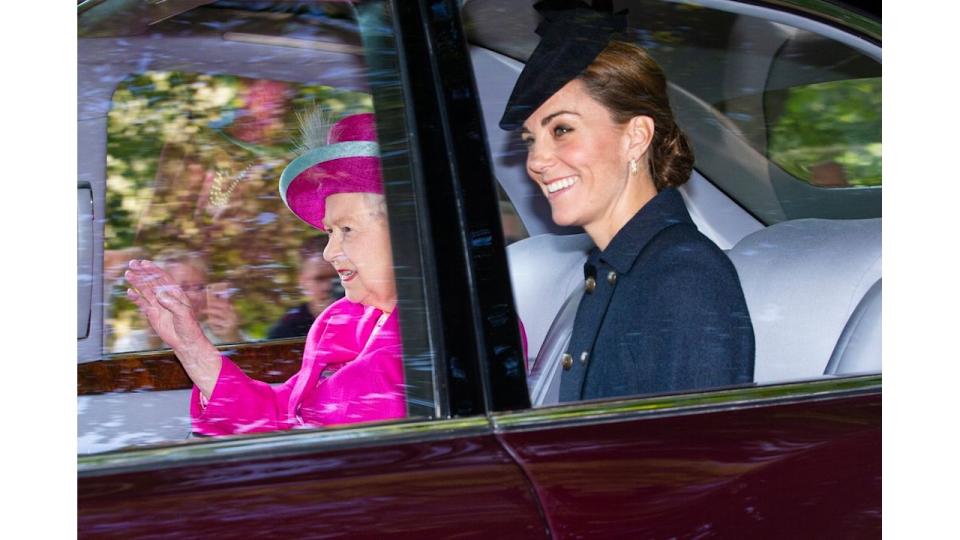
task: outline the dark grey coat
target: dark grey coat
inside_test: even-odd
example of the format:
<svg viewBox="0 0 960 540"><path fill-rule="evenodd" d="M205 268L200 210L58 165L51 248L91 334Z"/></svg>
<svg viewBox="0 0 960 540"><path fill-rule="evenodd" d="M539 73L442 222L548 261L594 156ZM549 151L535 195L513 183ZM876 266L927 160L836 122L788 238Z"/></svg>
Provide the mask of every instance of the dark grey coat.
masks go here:
<svg viewBox="0 0 960 540"><path fill-rule="evenodd" d="M677 190L669 187L650 200L617 234L603 252L593 248L584 267L587 290L579 306L561 380L560 401L565 402L587 399L690 390L753 382L754 365L754 333L736 269L724 252L696 229ZM596 285L590 290L591 277Z"/></svg>

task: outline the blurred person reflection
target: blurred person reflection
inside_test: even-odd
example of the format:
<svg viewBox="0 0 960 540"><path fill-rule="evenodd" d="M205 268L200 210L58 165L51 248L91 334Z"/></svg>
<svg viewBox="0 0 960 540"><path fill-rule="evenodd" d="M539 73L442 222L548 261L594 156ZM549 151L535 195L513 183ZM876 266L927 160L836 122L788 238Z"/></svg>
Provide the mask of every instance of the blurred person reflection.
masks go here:
<svg viewBox="0 0 960 540"><path fill-rule="evenodd" d="M841 164L835 161L827 161L815 164L810 167L810 184L819 187L825 187L829 188L838 187L849 187L850 185L847 177L846 168Z"/></svg>
<svg viewBox="0 0 960 540"><path fill-rule="evenodd" d="M520 240L527 238L529 235L515 209L509 202L501 200L499 205L505 244L509 245Z"/></svg>
<svg viewBox="0 0 960 540"><path fill-rule="evenodd" d="M299 249L300 266L298 283L306 300L295 308L288 311L268 332L268 339L274 339L305 336L315 320L324 310L336 300L343 297L344 293L339 285L338 274L335 268L322 257L329 240L328 236L321 235L308 238Z"/></svg>
<svg viewBox="0 0 960 540"><path fill-rule="evenodd" d="M194 312L201 316L201 328L205 336L215 345L244 341L246 338L239 329L239 319L229 299L230 289L227 283L208 283L208 268L204 258L200 253L174 248L168 248L157 255L154 260L157 265L165 270L185 293ZM157 349L163 347L163 341L148 327L132 330L116 339L111 352L141 351Z"/></svg>

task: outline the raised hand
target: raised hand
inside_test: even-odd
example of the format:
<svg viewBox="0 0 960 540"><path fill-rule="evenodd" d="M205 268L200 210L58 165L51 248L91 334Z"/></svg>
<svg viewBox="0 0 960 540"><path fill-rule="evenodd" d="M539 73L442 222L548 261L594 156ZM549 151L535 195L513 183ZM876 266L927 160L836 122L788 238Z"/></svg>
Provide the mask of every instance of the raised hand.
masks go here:
<svg viewBox="0 0 960 540"><path fill-rule="evenodd" d="M200 340L207 341L198 320L185 293L169 274L149 260L130 260L124 277L132 287L127 290L127 297L136 304L147 319L156 334L168 345L175 350L195 347Z"/></svg>
<svg viewBox="0 0 960 540"><path fill-rule="evenodd" d="M220 372L221 362L218 350L206 337L186 295L168 273L149 260L131 260L124 275L131 287L127 292L127 297L138 306L157 335L172 348L191 379L206 397L210 398Z"/></svg>

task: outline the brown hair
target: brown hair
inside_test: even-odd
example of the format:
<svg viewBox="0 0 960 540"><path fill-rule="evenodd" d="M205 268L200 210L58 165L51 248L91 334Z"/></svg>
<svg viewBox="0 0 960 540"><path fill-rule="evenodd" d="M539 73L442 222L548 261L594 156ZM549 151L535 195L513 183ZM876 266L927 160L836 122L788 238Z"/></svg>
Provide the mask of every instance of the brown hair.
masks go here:
<svg viewBox="0 0 960 540"><path fill-rule="evenodd" d="M649 162L654 183L657 190L681 185L688 180L693 167L694 155L686 137L676 124L670 107L666 89L666 81L663 71L644 49L634 44L620 41L612 41L577 78L584 83L589 95L608 109L614 122L624 124L634 117L639 115L651 117L655 125L655 133L649 148Z"/></svg>
<svg viewBox="0 0 960 540"><path fill-rule="evenodd" d="M198 252L175 247L167 247L154 256L152 261L163 268L169 268L170 265L179 264L191 267L204 275L204 279L208 278L209 272L207 262L203 253Z"/></svg>
<svg viewBox="0 0 960 540"><path fill-rule="evenodd" d="M299 254L302 260L305 261L316 256L323 258L323 253L329 241L329 238L327 234L316 235L308 236L302 243L299 249Z"/></svg>

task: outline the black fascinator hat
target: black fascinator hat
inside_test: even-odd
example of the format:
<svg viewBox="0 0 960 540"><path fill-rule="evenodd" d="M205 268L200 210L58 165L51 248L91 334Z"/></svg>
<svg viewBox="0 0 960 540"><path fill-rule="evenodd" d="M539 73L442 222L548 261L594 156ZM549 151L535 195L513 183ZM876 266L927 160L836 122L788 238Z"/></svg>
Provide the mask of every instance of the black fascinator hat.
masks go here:
<svg viewBox="0 0 960 540"><path fill-rule="evenodd" d="M519 128L526 119L531 114L557 91L584 71L612 40L622 36L627 26L626 10L616 13L598 12L580 1L568 0L544 0L533 6L544 18L535 31L542 39L529 58L515 85L499 124L500 128L509 131Z"/></svg>

